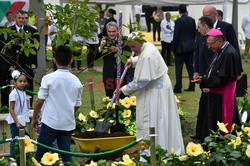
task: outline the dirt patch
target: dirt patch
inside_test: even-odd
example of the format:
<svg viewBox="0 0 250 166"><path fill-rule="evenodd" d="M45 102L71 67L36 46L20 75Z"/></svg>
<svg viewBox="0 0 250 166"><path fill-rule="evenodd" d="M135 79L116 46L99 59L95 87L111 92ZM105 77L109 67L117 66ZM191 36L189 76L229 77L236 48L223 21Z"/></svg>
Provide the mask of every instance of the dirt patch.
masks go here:
<svg viewBox="0 0 250 166"><path fill-rule="evenodd" d="M124 132L116 132L109 134L105 132L88 131L87 131L83 132L77 133L73 135L74 137L86 139L89 138L98 138L113 137L127 136L131 136L128 133Z"/></svg>

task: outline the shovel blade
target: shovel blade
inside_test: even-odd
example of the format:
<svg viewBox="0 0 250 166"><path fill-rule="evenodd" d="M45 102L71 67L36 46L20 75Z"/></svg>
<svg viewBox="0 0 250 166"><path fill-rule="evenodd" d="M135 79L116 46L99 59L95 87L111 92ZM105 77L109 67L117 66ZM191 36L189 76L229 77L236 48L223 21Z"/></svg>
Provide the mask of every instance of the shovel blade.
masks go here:
<svg viewBox="0 0 250 166"><path fill-rule="evenodd" d="M106 134L109 130L111 125L111 123L107 122L106 123L102 122L97 122L95 127L95 131L98 132L106 132Z"/></svg>

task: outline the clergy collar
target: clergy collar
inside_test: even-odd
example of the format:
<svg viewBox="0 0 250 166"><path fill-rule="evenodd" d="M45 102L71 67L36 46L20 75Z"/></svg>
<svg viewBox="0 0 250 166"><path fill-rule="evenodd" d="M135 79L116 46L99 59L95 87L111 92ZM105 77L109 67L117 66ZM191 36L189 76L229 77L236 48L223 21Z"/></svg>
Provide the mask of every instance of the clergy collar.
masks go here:
<svg viewBox="0 0 250 166"><path fill-rule="evenodd" d="M216 21L214 23L213 28L216 28L218 23L218 22L217 18Z"/></svg>

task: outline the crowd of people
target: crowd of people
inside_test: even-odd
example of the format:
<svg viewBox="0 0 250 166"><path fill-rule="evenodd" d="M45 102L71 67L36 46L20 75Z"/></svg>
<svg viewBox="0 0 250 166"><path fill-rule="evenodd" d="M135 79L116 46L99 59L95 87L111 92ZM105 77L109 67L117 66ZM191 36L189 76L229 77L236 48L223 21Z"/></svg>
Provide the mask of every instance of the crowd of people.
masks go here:
<svg viewBox="0 0 250 166"><path fill-rule="evenodd" d="M153 24L153 40L161 41L162 49L160 53L155 45L144 40L140 32L133 32L121 40L128 42L127 46L122 47L123 51L133 52L138 56L128 58L126 64L121 63L121 72L127 64L130 68L125 82L119 90L123 97L135 93L137 98L136 113L137 137L149 138L149 127L155 127L157 135L155 142L170 153L173 147L177 155L185 153L180 121L174 93L182 93L182 73L184 62L188 71L189 81L189 87L183 90L190 92L195 91L195 84L199 84L201 93L197 118L195 135L191 135L191 139L197 139L203 142L205 137L209 135L212 130L217 130L217 121L224 122L229 132L233 123L240 124L235 94L237 81L241 78L243 71L239 46L235 30L231 24L220 20L218 16L221 12L211 5L205 6L198 21L198 29L193 18L188 15L187 6L181 3L178 8L180 17L172 22L170 12L163 13L162 8L158 7L156 11L149 10L152 13L145 13L147 25L149 19ZM64 45L54 49L53 62L56 67L55 71L43 77L35 104L31 124L36 130L40 118L42 123L38 141L50 147L56 139L59 149L70 151L71 134L75 128L75 113L82 104L82 94L83 86L80 80L70 72L70 68L81 70L81 61L72 62L75 56L81 56L81 49L73 52L69 47ZM33 100L29 100L25 92L25 84L29 84L28 89L33 91L33 81L37 66L37 54L32 54L27 57L18 44L14 44L0 58L0 86L9 85L10 75L14 81L15 88L11 92L7 89L1 91L1 105L10 107L10 113L7 120L10 125L12 138L16 137L18 129L24 127L20 121L20 116L25 116L25 122L30 122L27 113ZM106 96L112 98L116 87L117 70L118 66L115 54L118 52L118 28L117 21L114 17L116 11L111 8L106 11L106 18L103 11L99 11L99 16L96 20L97 28L92 30L95 32L93 38L85 39L75 34L71 39L81 48L85 41L89 51L87 57L87 64L90 72L94 70L94 61L99 58L103 58L103 80ZM31 33L32 38L39 41L38 31L36 27L36 16L31 12L18 10L12 20L12 13L8 12L5 16L8 20L5 26L21 34L26 33ZM249 14L244 17L242 27L246 35L246 49L243 55L248 56L250 44L249 29L250 18ZM171 59L172 52L174 56L176 84L173 88L168 74L168 66L172 66ZM53 43L56 36L57 28L52 26L45 35L50 37ZM8 42L13 39L10 35L6 40L2 34L0 40L0 49ZM36 154L36 158L39 162L46 150L38 148ZM140 24L140 19L138 6L134 6L136 21ZM72 156L62 155L62 161L73 161ZM149 150L143 150L140 155L149 155ZM12 141L11 146L11 157L15 156ZM152 30L149 25L148 31ZM156 37L156 30L159 35Z"/></svg>

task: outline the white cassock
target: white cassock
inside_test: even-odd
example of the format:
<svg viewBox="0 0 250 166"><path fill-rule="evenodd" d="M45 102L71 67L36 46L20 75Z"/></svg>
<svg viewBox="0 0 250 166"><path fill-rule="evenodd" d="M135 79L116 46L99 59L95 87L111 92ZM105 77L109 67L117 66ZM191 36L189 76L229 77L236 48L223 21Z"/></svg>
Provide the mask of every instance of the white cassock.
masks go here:
<svg viewBox="0 0 250 166"><path fill-rule="evenodd" d="M165 63L160 53L156 47L151 43L144 43L141 49L141 51L137 57L132 58L133 65L135 66L135 70L134 77L133 81L126 85L121 88L122 92L126 95L129 95L135 92L137 97L136 104L136 116L137 138L149 139L149 127L155 127L156 134L158 135L156 138L156 144L160 145L164 149L170 153L172 148L174 148L176 154L180 155L184 153L184 148L182 135L180 121L176 103L170 79L168 75L168 68Z"/></svg>

